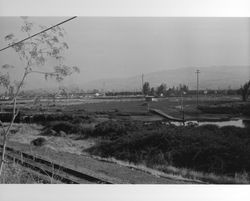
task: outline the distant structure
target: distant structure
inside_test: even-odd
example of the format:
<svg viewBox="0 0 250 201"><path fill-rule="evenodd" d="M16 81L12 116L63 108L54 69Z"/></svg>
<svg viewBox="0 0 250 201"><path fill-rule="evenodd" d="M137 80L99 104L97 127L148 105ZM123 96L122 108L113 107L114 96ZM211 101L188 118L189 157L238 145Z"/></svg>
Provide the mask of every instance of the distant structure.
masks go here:
<svg viewBox="0 0 250 201"><path fill-rule="evenodd" d="M157 101L157 99L153 96L145 96L145 101L150 102Z"/></svg>

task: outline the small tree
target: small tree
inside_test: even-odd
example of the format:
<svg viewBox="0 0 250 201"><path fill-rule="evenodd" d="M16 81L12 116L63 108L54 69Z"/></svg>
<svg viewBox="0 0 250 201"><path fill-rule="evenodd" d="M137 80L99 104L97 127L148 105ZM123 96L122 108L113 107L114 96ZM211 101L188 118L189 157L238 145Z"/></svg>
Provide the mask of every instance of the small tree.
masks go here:
<svg viewBox="0 0 250 201"><path fill-rule="evenodd" d="M183 92L186 92L186 94L189 90L188 86L184 84L180 84L179 86L179 90Z"/></svg>
<svg viewBox="0 0 250 201"><path fill-rule="evenodd" d="M166 95L167 89L167 88L166 84L162 83L159 87L158 86L156 92L158 96L165 95Z"/></svg>
<svg viewBox="0 0 250 201"><path fill-rule="evenodd" d="M242 97L242 101L247 101L247 100L249 93L250 84L250 80L247 82L242 86L241 85L240 92Z"/></svg>
<svg viewBox="0 0 250 201"><path fill-rule="evenodd" d="M150 93L150 86L149 82L145 82L143 86L143 95L149 95Z"/></svg>
<svg viewBox="0 0 250 201"><path fill-rule="evenodd" d="M18 114L18 109L16 104L17 98L24 83L27 76L35 73L42 74L46 80L49 78L56 78L57 81L62 81L64 77L68 76L75 72L79 72L79 69L75 66L71 67L64 64L63 52L69 48L67 43L64 40L64 36L65 32L63 28L57 26L53 28L34 37L20 43L15 44L18 40L13 33L5 36L5 40L9 42L9 46L10 45L16 44L12 47L19 57L24 64L23 69L23 73L20 77L20 80L12 80L9 73L9 69L16 68L12 65L8 64L3 65L2 68L3 73L0 74L0 85L7 89L14 86L14 90L12 100L13 107L12 112L12 118L6 128L0 120L0 125L2 129L3 141L3 145L1 158L0 165L0 177L2 172L5 159L5 153L7 141L8 136L11 128ZM35 26L33 23L29 21L27 17L22 17L23 23L20 30L28 36L31 36L31 32L36 28L45 30L47 28L43 26ZM50 71L38 70L47 63L48 59L53 60L57 64Z"/></svg>
<svg viewBox="0 0 250 201"><path fill-rule="evenodd" d="M150 95L155 96L155 89L152 87L150 91Z"/></svg>

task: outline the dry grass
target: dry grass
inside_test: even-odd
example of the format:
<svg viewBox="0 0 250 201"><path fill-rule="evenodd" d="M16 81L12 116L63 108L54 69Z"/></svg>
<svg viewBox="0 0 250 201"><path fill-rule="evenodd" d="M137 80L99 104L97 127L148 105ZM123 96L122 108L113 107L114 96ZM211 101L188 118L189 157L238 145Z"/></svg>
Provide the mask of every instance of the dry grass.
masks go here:
<svg viewBox="0 0 250 201"><path fill-rule="evenodd" d="M230 177L222 175L217 175L213 173L206 173L192 170L185 168L179 168L171 166L161 165L154 165L151 167L147 167L144 163L138 164L130 163L132 162L118 160L112 157L108 158L105 158L97 156L91 156L94 158L103 161L115 163L120 165L139 170L146 172L159 177L163 177L182 181L187 181L192 183L201 184L248 184L250 183L249 176L246 172L239 174L241 173L236 173L234 177Z"/></svg>
<svg viewBox="0 0 250 201"><path fill-rule="evenodd" d="M47 171L40 168L40 172L27 168L26 168L18 163L12 161L5 164L3 170L2 175L0 178L0 184L56 184L61 183L60 178L60 170L55 169L53 165L52 166L50 171L51 173L50 175Z"/></svg>
<svg viewBox="0 0 250 201"><path fill-rule="evenodd" d="M9 140L13 141L17 141L21 143L31 143L29 142L36 138L40 134L42 127L42 126L35 124L26 124L22 123L18 124L19 123L14 123L10 131ZM5 122L4 126L7 127L7 125Z"/></svg>
<svg viewBox="0 0 250 201"><path fill-rule="evenodd" d="M136 164L126 161L124 161L118 160L112 157L108 158L105 158L97 156L90 156L101 161L111 162L114 163L131 168L145 172L146 172L155 176L159 177L163 177L167 178L181 181L185 181L193 183L206 183L196 178L185 178L183 175L179 174L168 173L158 170L160 169L154 168L150 168L143 164ZM87 152L86 155L88 155Z"/></svg>
<svg viewBox="0 0 250 201"><path fill-rule="evenodd" d="M154 168L169 174L180 175L186 178L193 179L197 179L208 183L219 184L248 184L250 183L249 176L247 173L236 173L234 177L225 176L223 175L219 175L212 173L208 173L197 171L192 170L185 168L178 168L171 166L156 165L152 168Z"/></svg>
<svg viewBox="0 0 250 201"><path fill-rule="evenodd" d="M23 168L23 167L16 163L9 163L4 165L4 169L3 170L2 175L0 178L0 183L3 184L35 184L44 183L44 181L38 178L28 171Z"/></svg>
<svg viewBox="0 0 250 201"><path fill-rule="evenodd" d="M48 136L43 136L46 140L44 147L46 147L58 152L67 152L77 154L81 154L83 150L91 147L95 144L95 140L89 139L83 139L77 140L75 139L80 137L77 135L71 134L73 135L67 135L66 137ZM30 144L32 140L33 140L39 137L42 131L43 126L35 124L26 124L23 123L19 124L13 124L13 126L11 130L11 134L9 136L9 140L12 141L21 143L26 144ZM6 123L5 126L7 126Z"/></svg>
<svg viewBox="0 0 250 201"><path fill-rule="evenodd" d="M91 147L96 144L95 143L94 141L89 139L87 140L76 140L69 138L72 136L67 136L69 137L50 137L48 138L48 142L45 146L58 152L67 152L76 154L80 155L81 154L83 149L86 149Z"/></svg>

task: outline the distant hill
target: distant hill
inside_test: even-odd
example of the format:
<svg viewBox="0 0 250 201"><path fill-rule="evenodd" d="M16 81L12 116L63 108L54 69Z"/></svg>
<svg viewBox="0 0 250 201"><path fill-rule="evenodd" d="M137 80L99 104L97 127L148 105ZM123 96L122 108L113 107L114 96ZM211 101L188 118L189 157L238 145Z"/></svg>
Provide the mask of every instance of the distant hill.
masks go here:
<svg viewBox="0 0 250 201"><path fill-rule="evenodd" d="M229 89L227 88L235 89L239 88L243 83L250 79L250 66L213 66L207 67L199 68L200 72L199 76L200 84L200 89ZM198 68L190 67L186 67L188 68L183 68L167 70L150 73L144 75L144 81L149 82L151 87L156 87L162 83L166 83L168 87L176 86L180 84L180 83L188 85L191 89L195 89L196 85L196 76L195 72ZM137 90L141 88L141 75L120 79L101 79L85 83L82 87L84 89L94 89L117 90Z"/></svg>
<svg viewBox="0 0 250 201"><path fill-rule="evenodd" d="M229 87L232 89L237 89L245 82L250 79L250 66L213 66L209 67L203 67L199 68L200 72L199 76L200 84L200 89L228 89ZM180 84L184 84L188 85L190 89L196 89L196 76L195 71L198 69L194 67L187 67L185 68L171 69L144 74L144 81L149 82L151 87L155 87L160 85L162 83L166 83L168 87L176 86ZM128 91L141 90L141 75L136 75L132 77L120 78L100 79L83 83L75 83L73 82L70 84L63 83L62 86L72 89L78 88L86 91L96 89L103 90ZM62 84L59 84L54 81L44 81L43 77L33 77L32 79L27 81L27 85L25 85L25 90L35 90L38 94L39 90L42 94L44 91L48 92L58 91L58 87ZM2 89L0 88L0 94Z"/></svg>

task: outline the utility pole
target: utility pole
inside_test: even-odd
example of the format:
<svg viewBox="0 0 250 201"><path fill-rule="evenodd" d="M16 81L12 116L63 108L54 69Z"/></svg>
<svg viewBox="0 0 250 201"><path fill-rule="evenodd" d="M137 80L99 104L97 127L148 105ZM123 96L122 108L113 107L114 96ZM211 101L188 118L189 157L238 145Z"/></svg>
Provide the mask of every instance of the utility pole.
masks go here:
<svg viewBox="0 0 250 201"><path fill-rule="evenodd" d="M106 83L104 81L103 84L102 91L104 97L105 95L105 91Z"/></svg>
<svg viewBox="0 0 250 201"><path fill-rule="evenodd" d="M197 108L199 103L198 103L199 89L199 76L200 70L196 70L197 78L197 87L196 98L196 102Z"/></svg>
<svg viewBox="0 0 250 201"><path fill-rule="evenodd" d="M181 107L182 115L183 125L185 125L184 111L184 96L186 93L185 92L181 90Z"/></svg>
<svg viewBox="0 0 250 201"><path fill-rule="evenodd" d="M143 91L144 79L144 74L142 74L142 95L144 95Z"/></svg>

